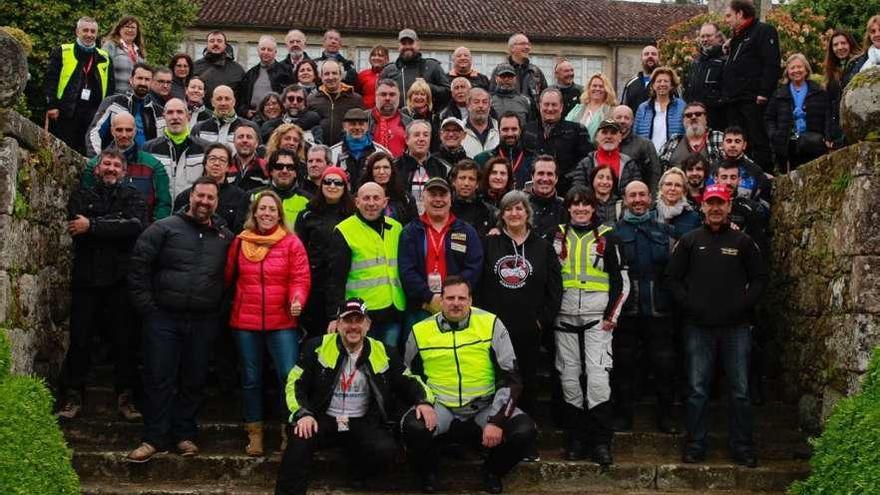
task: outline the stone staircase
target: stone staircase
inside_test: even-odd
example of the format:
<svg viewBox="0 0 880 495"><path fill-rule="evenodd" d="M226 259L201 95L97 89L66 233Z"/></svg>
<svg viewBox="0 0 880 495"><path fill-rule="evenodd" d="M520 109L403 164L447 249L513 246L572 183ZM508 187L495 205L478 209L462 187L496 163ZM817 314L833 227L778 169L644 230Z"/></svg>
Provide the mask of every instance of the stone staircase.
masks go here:
<svg viewBox="0 0 880 495"><path fill-rule="evenodd" d="M709 493L716 494L783 493L791 482L809 475L808 446L804 435L797 430L796 408L779 402L774 383L770 383L768 404L755 408L755 437L759 451L760 466L754 470L734 465L726 456L727 419L722 401L713 402L709 460L702 464L690 465L679 462L684 436L659 433L653 425L653 405L647 401L637 404L634 431L615 434L613 449L616 465L604 470L590 461L572 462L561 459L562 432L554 429L548 420L538 420L543 426L538 444L542 460L537 463L521 463L505 480L505 493L583 493L626 494ZM73 464L82 479L83 494L244 494L272 494L279 462L279 422L267 422L266 449L273 454L262 459L244 456L245 434L239 420L239 397L214 391L200 414L200 455L187 459L174 454L161 455L142 465L124 461L126 452L139 444L141 425L124 422L116 414L112 388L102 384L110 383L109 369L99 369L93 386L88 387L83 412L78 419L62 422L62 429L74 453ZM480 493L479 454L468 450L444 457L441 473L445 493ZM328 450L318 454L313 494L361 494L346 488L334 470L343 464L338 451ZM371 481L369 493L417 493L418 483L403 463L398 463L388 475ZM677 405L679 417L684 418L684 407Z"/></svg>

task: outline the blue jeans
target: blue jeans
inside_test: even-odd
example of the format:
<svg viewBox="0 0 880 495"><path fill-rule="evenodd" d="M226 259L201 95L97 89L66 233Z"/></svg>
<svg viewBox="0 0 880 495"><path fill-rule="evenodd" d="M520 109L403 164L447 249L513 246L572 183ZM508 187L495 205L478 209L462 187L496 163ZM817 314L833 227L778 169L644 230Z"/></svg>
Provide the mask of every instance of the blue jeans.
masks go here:
<svg viewBox="0 0 880 495"><path fill-rule="evenodd" d="M751 346L751 328L748 324L730 327L706 328L686 325L684 330L688 369L687 375L689 392L687 402L688 452L705 453L708 419L710 388L715 368L716 355L720 354L728 385L729 447L733 453L751 453L753 449L752 432L753 421L749 395L748 378L748 371Z"/></svg>
<svg viewBox="0 0 880 495"><path fill-rule="evenodd" d="M212 315L174 315L160 310L145 317L142 338L143 345L144 417L143 441L161 450L183 440L195 440L197 433L196 416L202 404L212 345L220 324L218 318Z"/></svg>
<svg viewBox="0 0 880 495"><path fill-rule="evenodd" d="M295 366L299 351L299 336L297 331L292 329L269 331L255 331L233 330L239 351L242 372L241 377L243 392L243 418L246 423L263 421L262 379L264 344L275 365L281 390L282 405L284 401L284 390L289 372Z"/></svg>
<svg viewBox="0 0 880 495"><path fill-rule="evenodd" d="M391 322L379 323L373 322L369 331L368 336L381 341L388 347L397 348L399 338L401 330L401 323L398 321Z"/></svg>

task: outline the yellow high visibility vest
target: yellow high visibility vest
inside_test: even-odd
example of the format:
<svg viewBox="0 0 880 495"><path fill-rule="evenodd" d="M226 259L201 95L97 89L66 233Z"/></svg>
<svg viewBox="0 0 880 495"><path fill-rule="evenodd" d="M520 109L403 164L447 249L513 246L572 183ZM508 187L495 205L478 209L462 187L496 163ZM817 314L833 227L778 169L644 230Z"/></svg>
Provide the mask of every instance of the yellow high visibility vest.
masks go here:
<svg viewBox="0 0 880 495"><path fill-rule="evenodd" d="M424 374L427 378L426 384L432 391L439 402L448 407L462 407L474 400L495 393L495 372L493 363L490 357L493 330L496 318L494 314L472 307L468 328L442 332L434 316L415 324L412 330L423 365Z"/></svg>
<svg viewBox="0 0 880 495"><path fill-rule="evenodd" d="M567 257L562 263L562 279L564 288L575 288L588 291L609 292L609 277L606 272L594 266L591 259L595 254L595 245L599 239L590 231L580 236L573 229L569 229L564 241L566 243ZM612 230L609 226L603 226L598 229L599 238ZM565 226L560 224L560 231L565 233Z"/></svg>
<svg viewBox="0 0 880 495"><path fill-rule="evenodd" d="M68 84L78 64L74 51L74 44L63 44L61 47L61 53L62 65L56 95L57 99L61 99ZM109 55L104 49L96 48L97 54L104 57L104 61L97 63L96 67L102 87L102 99L106 97L108 84Z"/></svg>
<svg viewBox="0 0 880 495"><path fill-rule="evenodd" d="M405 309L405 295L400 281L397 262L399 241L402 231L400 223L389 217L383 217L383 221L392 226L384 230L384 236L380 236L378 232L362 221L356 214L339 223L336 228L344 237L352 252L352 261L346 284L346 298L358 297L364 300L369 310L379 310L392 306L401 311Z"/></svg>

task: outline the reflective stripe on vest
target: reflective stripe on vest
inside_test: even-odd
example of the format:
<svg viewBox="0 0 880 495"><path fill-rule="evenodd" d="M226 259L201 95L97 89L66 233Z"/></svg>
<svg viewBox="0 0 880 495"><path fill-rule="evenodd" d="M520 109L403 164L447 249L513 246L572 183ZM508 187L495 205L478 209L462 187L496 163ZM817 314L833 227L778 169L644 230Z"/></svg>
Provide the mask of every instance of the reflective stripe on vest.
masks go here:
<svg viewBox="0 0 880 495"><path fill-rule="evenodd" d="M475 400L495 393L495 374L494 365L490 356L492 337L496 316L477 308L472 308L468 328L452 331L441 331L435 317L431 317L416 324L412 331L422 362L424 374L427 378L427 385L433 392L438 401L447 407L462 407Z"/></svg>
<svg viewBox="0 0 880 495"><path fill-rule="evenodd" d="M569 229L565 239L568 256L562 263L562 279L564 288L575 288L588 291L603 292L609 291L609 278L607 273L593 265L591 257L595 255L594 247L598 239L590 230L580 238L574 229ZM599 238L613 229L607 226L601 226L598 231ZM560 230L565 234L565 226L560 225Z"/></svg>
<svg viewBox="0 0 880 495"><path fill-rule="evenodd" d="M355 215L339 223L336 228L343 236L352 252L351 268L346 283L346 298L358 297L364 300L369 310L379 310L392 306L401 311L405 308L405 297L399 277L397 260L399 239L403 229L398 222L385 216L383 221L392 227L384 229L384 237Z"/></svg>
<svg viewBox="0 0 880 495"><path fill-rule="evenodd" d="M57 99L61 99L68 84L79 63L75 56L74 44L63 44L61 47L61 56L62 64L56 95ZM102 49L96 48L97 54L104 57L104 61L96 63L100 82L102 86L102 99L106 97L107 91L109 60L109 54Z"/></svg>

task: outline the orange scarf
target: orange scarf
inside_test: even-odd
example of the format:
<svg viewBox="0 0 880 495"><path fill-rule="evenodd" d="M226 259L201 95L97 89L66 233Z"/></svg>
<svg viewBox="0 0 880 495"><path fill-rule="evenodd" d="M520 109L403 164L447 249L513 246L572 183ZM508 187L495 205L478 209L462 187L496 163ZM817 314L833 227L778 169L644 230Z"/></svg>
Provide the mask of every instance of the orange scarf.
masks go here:
<svg viewBox="0 0 880 495"><path fill-rule="evenodd" d="M279 227L272 233L267 235L263 235L250 230L244 230L238 236L241 240L241 250L247 260L257 263L261 262L265 257L271 247L286 236L288 232L284 229Z"/></svg>

